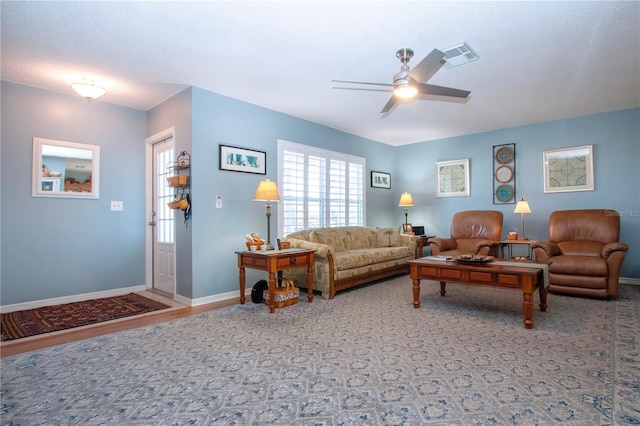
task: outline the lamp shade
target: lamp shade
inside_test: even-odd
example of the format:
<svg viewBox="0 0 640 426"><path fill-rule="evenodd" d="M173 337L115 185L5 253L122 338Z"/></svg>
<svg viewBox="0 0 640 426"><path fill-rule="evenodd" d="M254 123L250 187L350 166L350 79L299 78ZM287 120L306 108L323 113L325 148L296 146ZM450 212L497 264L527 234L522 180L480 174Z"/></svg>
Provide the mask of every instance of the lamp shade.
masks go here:
<svg viewBox="0 0 640 426"><path fill-rule="evenodd" d="M92 81L79 81L77 82L73 82L69 84L71 88L75 91L81 96L90 101L96 100L104 95L107 91L103 88L97 85Z"/></svg>
<svg viewBox="0 0 640 426"><path fill-rule="evenodd" d="M518 201L514 210L514 213L527 214L531 213L531 210L529 205L527 201L522 198L522 199Z"/></svg>
<svg viewBox="0 0 640 426"><path fill-rule="evenodd" d="M266 180L260 182L258 186L254 195L254 201L258 201L277 202L281 200L279 195L277 186L275 182L271 181L267 178Z"/></svg>
<svg viewBox="0 0 640 426"><path fill-rule="evenodd" d="M404 207L409 206L414 206L414 202L410 193L406 192L401 195L398 206L399 205Z"/></svg>

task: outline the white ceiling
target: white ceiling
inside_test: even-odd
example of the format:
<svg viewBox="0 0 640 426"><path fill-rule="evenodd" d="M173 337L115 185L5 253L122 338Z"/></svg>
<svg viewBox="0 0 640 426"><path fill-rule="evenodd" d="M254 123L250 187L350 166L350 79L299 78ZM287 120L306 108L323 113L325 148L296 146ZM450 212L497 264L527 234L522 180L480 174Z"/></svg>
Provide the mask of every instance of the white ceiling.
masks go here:
<svg viewBox="0 0 640 426"><path fill-rule="evenodd" d="M101 101L147 110L190 85L392 145L406 144L640 106L640 1L545 2L294 1L122 2L1 2L1 79L70 94L69 82L82 75L97 80L109 90ZM389 83L401 65L394 53L405 46L414 50L413 66L434 48L444 48L467 41L481 59L452 69L441 68L429 83L472 91L467 103L420 100L399 106L384 118L379 113L391 95L383 92L336 90L332 79L354 80Z"/></svg>

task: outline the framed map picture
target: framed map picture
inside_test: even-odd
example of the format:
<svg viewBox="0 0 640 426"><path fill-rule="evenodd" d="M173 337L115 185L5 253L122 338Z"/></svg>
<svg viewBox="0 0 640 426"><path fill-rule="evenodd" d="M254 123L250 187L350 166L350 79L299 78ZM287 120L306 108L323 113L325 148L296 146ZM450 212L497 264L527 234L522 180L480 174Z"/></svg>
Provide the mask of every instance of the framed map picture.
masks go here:
<svg viewBox="0 0 640 426"><path fill-rule="evenodd" d="M469 161L469 159L464 159L460 160L454 160L450 161L436 162L436 197L470 196Z"/></svg>
<svg viewBox="0 0 640 426"><path fill-rule="evenodd" d="M593 149L592 145L581 146L561 149L543 151L544 180L544 193L582 191L589 191L594 190L593 163Z"/></svg>

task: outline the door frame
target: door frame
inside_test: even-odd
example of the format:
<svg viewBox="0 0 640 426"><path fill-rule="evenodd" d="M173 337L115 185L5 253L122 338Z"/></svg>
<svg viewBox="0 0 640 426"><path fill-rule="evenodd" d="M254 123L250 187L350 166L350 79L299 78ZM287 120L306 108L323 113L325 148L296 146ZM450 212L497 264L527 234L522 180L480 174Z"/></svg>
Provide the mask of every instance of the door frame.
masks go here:
<svg viewBox="0 0 640 426"><path fill-rule="evenodd" d="M175 147L175 127L173 126L146 138L145 139L145 223L145 283L146 289L153 289L153 238L152 227L148 224L153 220L152 211L152 206L154 202L153 197L153 182L152 177L153 167L153 144L164 140L172 136ZM174 278L174 298L175 296L175 288L176 283ZM175 242L174 244L174 252L175 250Z"/></svg>

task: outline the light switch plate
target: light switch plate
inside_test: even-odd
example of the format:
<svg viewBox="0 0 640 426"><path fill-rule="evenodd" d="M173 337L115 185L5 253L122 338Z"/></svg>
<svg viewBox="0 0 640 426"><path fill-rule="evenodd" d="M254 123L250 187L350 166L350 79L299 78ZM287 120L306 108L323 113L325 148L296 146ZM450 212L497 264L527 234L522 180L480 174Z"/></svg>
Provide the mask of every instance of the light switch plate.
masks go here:
<svg viewBox="0 0 640 426"><path fill-rule="evenodd" d="M216 196L216 207L217 209L221 209L222 207L222 197L220 196Z"/></svg>

